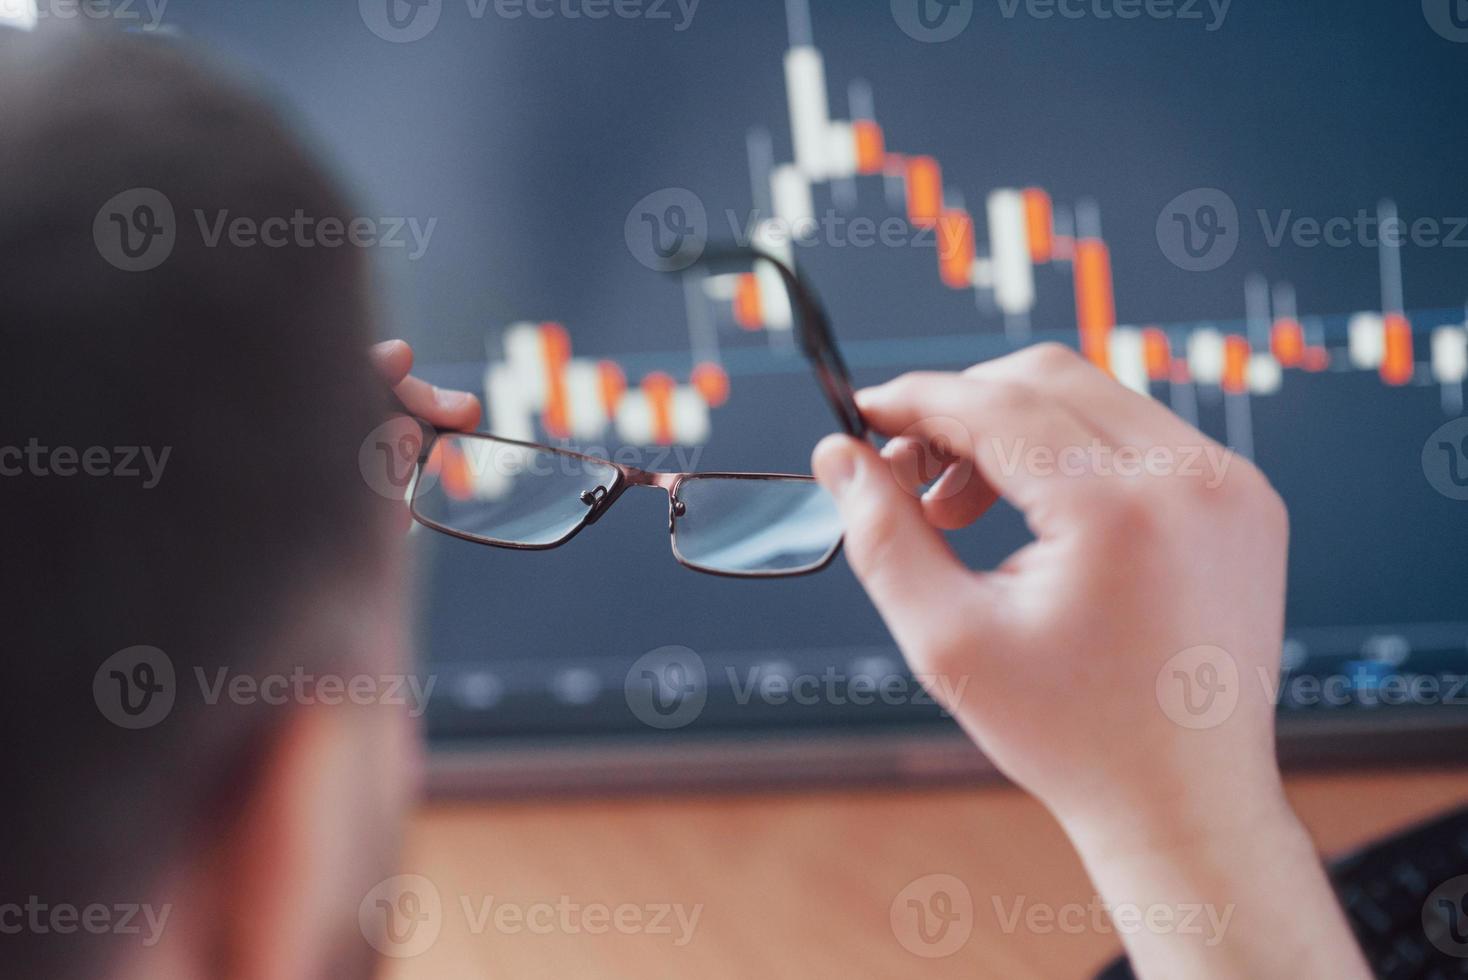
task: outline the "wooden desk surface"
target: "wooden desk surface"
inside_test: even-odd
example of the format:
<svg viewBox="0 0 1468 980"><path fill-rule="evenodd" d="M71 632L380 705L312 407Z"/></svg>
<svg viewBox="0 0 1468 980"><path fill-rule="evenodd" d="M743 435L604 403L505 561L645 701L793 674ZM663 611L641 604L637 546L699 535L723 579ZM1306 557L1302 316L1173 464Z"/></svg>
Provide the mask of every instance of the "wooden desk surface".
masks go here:
<svg viewBox="0 0 1468 980"><path fill-rule="evenodd" d="M442 900L441 932L427 952L390 963L390 980L662 978L990 978L1051 980L1086 977L1121 948L1114 934L1086 926L1078 931L1006 929L1018 902L1054 907L1089 903L1095 893L1059 828L1039 806L1011 788L532 802L430 804L412 824L404 869L432 880ZM1468 799L1468 771L1294 777L1290 796L1324 852L1338 851ZM932 873L957 876L972 893L971 937L955 954L942 959L921 958L903 947L888 915L895 898L910 882ZM634 931L633 912L650 924L660 905L678 905L688 914L702 906L687 944L675 945L685 929L668 913L669 932ZM624 934L597 917L624 905ZM511 905L505 927L496 928L493 911L503 902ZM517 910L535 919L536 932L513 917ZM593 936L583 926L606 929Z"/></svg>

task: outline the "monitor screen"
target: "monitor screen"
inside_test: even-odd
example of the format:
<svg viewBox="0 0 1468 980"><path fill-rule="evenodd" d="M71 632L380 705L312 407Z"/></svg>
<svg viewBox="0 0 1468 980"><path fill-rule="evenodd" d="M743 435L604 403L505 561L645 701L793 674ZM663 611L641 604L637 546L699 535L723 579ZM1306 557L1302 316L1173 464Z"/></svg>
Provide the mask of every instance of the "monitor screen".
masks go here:
<svg viewBox="0 0 1468 980"><path fill-rule="evenodd" d="M1468 197L1462 177L1462 94L1468 87L1468 26L1451 3L1050 0L735 3L700 0L371 0L334 4L173 0L166 17L182 33L212 42L291 105L381 234L369 251L383 299L381 333L411 340L425 376L484 395L487 431L576 448L651 470L808 471L811 448L837 424L791 334L791 311L767 277L739 272L658 272L661 259L709 243L752 243L796 261L823 302L858 385L915 369L957 369L1043 339L1067 343L1260 465L1288 502L1292 518L1286 666L1295 671L1349 666L1354 701L1390 670L1468 671L1468 424L1463 413ZM694 677L701 710L678 723L689 731L947 724L904 672L890 637L843 561L807 578L743 581L694 573L670 554L666 496L638 492L560 549L531 552L484 547L423 530L417 536L423 642L436 680L429 727L437 739L648 731L631 691L654 662L654 685ZM951 540L974 567L992 567L1027 538L1017 514L1002 507ZM669 679L667 662L697 668Z"/></svg>

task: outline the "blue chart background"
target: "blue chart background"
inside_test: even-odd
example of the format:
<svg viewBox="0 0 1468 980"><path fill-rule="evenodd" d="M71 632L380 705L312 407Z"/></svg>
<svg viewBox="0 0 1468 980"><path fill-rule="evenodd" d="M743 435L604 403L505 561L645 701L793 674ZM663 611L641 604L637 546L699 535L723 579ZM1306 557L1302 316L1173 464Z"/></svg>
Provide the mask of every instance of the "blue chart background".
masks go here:
<svg viewBox="0 0 1468 980"><path fill-rule="evenodd" d="M834 117L844 117L846 81L868 78L891 150L932 153L974 210L993 187L1043 185L1061 202L1096 198L1113 251L1119 319L1126 323L1237 322L1249 271L1296 283L1302 314L1335 315L1380 307L1376 251L1370 247L1270 247L1257 214L1348 218L1392 195L1405 218L1468 216L1461 109L1468 82L1468 48L1433 33L1416 3L1325 0L1234 4L1217 31L1200 21L1007 18L998 3L976 3L970 27L948 44L920 44L898 29L885 3L860 3L814 2L815 39L825 56ZM781 61L786 39L783 4L703 0L685 31L673 20L502 17L445 0L436 29L416 43L390 44L367 30L355 4L173 0L168 21L215 45L289 104L351 185L365 214L439 219L426 255L411 263L402 251L377 254L385 334L407 336L437 379L479 386L487 334L518 319L563 321L580 353L685 375L690 365L681 291L635 262L622 237L629 208L651 190L685 186L705 202L718 239L751 208L744 137L749 126L768 125L780 160L790 156ZM432 717L437 732L631 726L620 688L628 663L662 644L685 644L703 655L717 684L725 666L784 660L800 670L848 669L853 656L891 653L890 640L844 565L809 579L770 583L728 582L679 569L667 550L664 500L637 492L568 548L545 554L513 554L423 535L425 635L434 664L448 679ZM1436 494L1421 472L1422 444L1444 420L1436 387L1385 390L1372 373L1289 374L1281 394L1254 400L1257 457L1293 509L1289 627L1315 654L1351 657L1369 633L1399 630L1428 657L1467 662L1468 505ZM862 381L878 381L910 367L957 366L1007 350L998 320L938 282L932 247L815 247L800 250ZM715 437L696 460L698 469L806 469L810 447L834 425L800 363L767 351L760 337L724 335L734 397L714 415ZM1153 229L1166 202L1197 186L1224 189L1242 213L1239 252L1219 271L1182 272L1160 252ZM1406 248L1407 307L1442 323L1468 298L1468 248ZM931 716L932 710L824 707L740 712L736 722L836 723ZM1072 340L1075 320L1068 274L1040 268L1036 334ZM1003 511L954 539L975 565L991 565L1025 539L1019 520ZM493 672L477 689L504 694L492 712L454 706L458 669ZM889 216L879 179L862 179L857 214ZM554 712L537 707L548 688L586 703ZM1204 425L1218 434L1221 412L1205 404ZM699 724L718 725L736 716L709 710Z"/></svg>

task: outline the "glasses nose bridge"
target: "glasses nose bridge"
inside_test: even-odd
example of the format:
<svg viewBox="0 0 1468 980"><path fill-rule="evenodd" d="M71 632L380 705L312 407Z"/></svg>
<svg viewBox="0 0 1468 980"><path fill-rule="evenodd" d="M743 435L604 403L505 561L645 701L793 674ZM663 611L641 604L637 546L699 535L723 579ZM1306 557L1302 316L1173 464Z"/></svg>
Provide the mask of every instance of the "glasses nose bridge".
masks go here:
<svg viewBox="0 0 1468 980"><path fill-rule="evenodd" d="M663 489L670 497L684 474L640 470L633 467L625 467L624 474L629 486L637 486Z"/></svg>
<svg viewBox="0 0 1468 980"><path fill-rule="evenodd" d="M667 493L669 504L668 527L670 535L674 531L676 519L684 513L685 507L676 497L677 487L686 474L678 473L647 471L632 467L626 467L623 472L628 485L660 489Z"/></svg>

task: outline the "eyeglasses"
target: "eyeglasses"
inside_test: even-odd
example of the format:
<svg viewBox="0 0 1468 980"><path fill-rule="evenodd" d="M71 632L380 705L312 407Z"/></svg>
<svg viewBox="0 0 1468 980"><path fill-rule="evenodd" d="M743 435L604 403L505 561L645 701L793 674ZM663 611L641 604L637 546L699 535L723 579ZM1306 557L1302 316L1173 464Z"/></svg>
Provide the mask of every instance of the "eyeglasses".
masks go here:
<svg viewBox="0 0 1468 980"><path fill-rule="evenodd" d="M420 438L404 437L405 458L417 449L409 498L412 517L422 525L457 538L489 546L532 551L559 547L602 518L630 486L665 490L668 497L668 526L674 558L689 569L717 575L746 578L789 577L817 572L828 566L839 551L844 534L834 502L811 476L774 473L658 473L565 449L482 434L442 430L416 418ZM868 430L856 405L848 371L834 343L827 318L814 293L790 266L758 250L733 247L708 251L698 264L708 271L768 263L786 291L800 345L844 431L862 439Z"/></svg>

